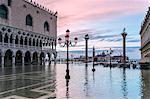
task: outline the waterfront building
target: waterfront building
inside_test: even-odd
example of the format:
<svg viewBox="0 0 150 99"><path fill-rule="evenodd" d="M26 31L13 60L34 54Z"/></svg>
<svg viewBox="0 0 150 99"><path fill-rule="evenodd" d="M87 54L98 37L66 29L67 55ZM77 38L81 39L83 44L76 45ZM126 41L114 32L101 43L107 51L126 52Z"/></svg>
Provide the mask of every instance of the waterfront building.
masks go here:
<svg viewBox="0 0 150 99"><path fill-rule="evenodd" d="M141 52L141 56L142 58L140 62L142 64L150 64L150 8L149 6L149 10L148 10L143 23L142 24L140 33L141 37L141 50L140 48Z"/></svg>
<svg viewBox="0 0 150 99"><path fill-rule="evenodd" d="M16 65L36 64L43 64L44 62L45 57L48 56L50 61L50 59L53 54L54 58L56 58L57 54L56 55L56 50L57 30L57 12L55 12L55 13L48 9L36 3L31 0L1 0L0 3L0 66L11 66L15 64Z"/></svg>

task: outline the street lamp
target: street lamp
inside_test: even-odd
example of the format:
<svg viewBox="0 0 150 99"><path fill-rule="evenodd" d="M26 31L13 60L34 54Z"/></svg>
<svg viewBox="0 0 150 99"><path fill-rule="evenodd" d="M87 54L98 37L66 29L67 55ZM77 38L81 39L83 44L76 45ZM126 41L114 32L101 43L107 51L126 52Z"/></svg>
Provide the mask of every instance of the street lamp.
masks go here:
<svg viewBox="0 0 150 99"><path fill-rule="evenodd" d="M124 66L125 68L126 60L126 39L127 33L125 31L125 27L123 30L123 33L121 34L123 38L123 60Z"/></svg>
<svg viewBox="0 0 150 99"><path fill-rule="evenodd" d="M85 53L85 61L87 64L88 60L88 45L89 35L87 33L85 36L85 46L86 44Z"/></svg>
<svg viewBox="0 0 150 99"><path fill-rule="evenodd" d="M94 69L95 63L95 48L93 46L93 66L92 71L95 72L95 67Z"/></svg>
<svg viewBox="0 0 150 99"><path fill-rule="evenodd" d="M66 45L67 49L67 65L66 74L65 78L68 79L70 79L69 70L69 46L75 46L77 43L78 39L76 36L74 39L74 44L71 43L73 42L69 40L70 35L70 31L68 30L67 29L65 37L65 41L63 42L62 42L62 38L60 38L59 37L58 42L61 47L65 47ZM63 46L62 44L63 43Z"/></svg>

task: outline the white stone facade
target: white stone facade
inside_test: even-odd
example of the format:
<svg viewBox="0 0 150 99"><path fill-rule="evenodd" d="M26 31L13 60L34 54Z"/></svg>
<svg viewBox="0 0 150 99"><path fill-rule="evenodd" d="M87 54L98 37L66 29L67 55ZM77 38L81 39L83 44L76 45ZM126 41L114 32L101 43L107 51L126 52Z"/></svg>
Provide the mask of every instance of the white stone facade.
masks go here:
<svg viewBox="0 0 150 99"><path fill-rule="evenodd" d="M147 11L147 16L146 14L145 19L141 27L140 36L141 34L141 55L142 57L141 62L144 63L150 63L150 8L149 6L149 11Z"/></svg>
<svg viewBox="0 0 150 99"><path fill-rule="evenodd" d="M37 3L26 0L1 0L0 3L0 65L3 66L7 63L5 62L10 62L10 64L16 64L16 61L21 62L23 65L26 59L27 61L29 57L30 63L34 62L33 61L34 59L35 63L38 63L44 59L42 59L47 53L49 57L49 60L52 54L53 54L56 59L56 49L57 29L57 13L58 12L54 13L38 4L35 4ZM27 16L31 16L28 19ZM5 55L8 54L8 56ZM22 57L22 59L19 58ZM28 58L26 57L29 56Z"/></svg>

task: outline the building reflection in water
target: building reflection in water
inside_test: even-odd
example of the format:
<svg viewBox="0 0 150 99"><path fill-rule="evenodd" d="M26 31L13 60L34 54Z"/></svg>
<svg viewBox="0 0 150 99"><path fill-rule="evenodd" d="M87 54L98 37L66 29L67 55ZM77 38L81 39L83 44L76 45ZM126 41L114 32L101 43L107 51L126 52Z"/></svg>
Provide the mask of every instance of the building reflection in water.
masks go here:
<svg viewBox="0 0 150 99"><path fill-rule="evenodd" d="M142 80L141 78L142 82L141 80L142 84L141 89L142 87L141 92L142 92L141 99L150 99L150 70L142 70L141 73Z"/></svg>
<svg viewBox="0 0 150 99"><path fill-rule="evenodd" d="M86 62L85 67L85 77L84 90L86 94L86 96L89 96L89 91L88 78L88 64Z"/></svg>
<svg viewBox="0 0 150 99"><path fill-rule="evenodd" d="M128 99L128 96L127 98L128 94L127 84L126 77L126 71L127 70L123 69L122 82L122 87L121 85L122 89L123 99Z"/></svg>

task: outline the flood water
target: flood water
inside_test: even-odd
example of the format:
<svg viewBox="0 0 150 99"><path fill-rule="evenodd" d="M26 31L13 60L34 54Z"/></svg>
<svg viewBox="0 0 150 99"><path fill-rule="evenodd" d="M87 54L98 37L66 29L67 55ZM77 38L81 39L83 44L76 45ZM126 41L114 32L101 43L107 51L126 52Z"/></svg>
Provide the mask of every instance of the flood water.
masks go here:
<svg viewBox="0 0 150 99"><path fill-rule="evenodd" d="M0 68L0 99L150 99L150 70L130 69L123 70L122 68L114 68L104 67L100 65L95 66L96 71L92 72L93 65L89 63L90 64L86 65L83 63L72 63L74 64L69 64L70 75L71 79L66 81L65 77L66 73L66 64L54 64L43 66L26 66L20 67L4 68Z"/></svg>

